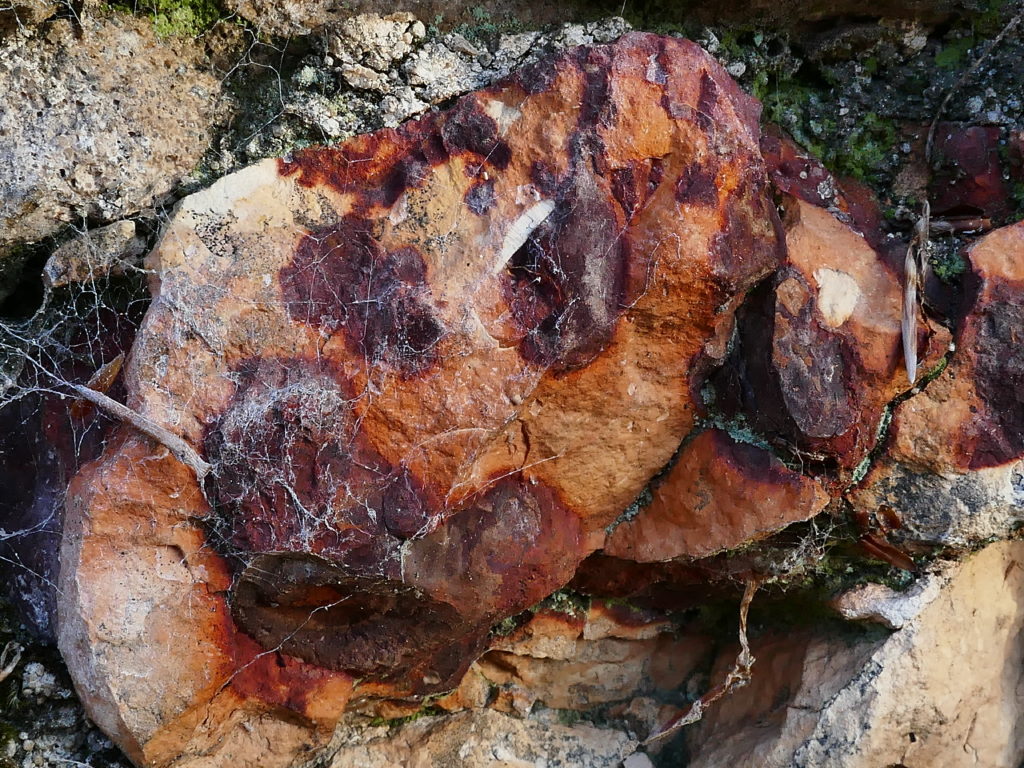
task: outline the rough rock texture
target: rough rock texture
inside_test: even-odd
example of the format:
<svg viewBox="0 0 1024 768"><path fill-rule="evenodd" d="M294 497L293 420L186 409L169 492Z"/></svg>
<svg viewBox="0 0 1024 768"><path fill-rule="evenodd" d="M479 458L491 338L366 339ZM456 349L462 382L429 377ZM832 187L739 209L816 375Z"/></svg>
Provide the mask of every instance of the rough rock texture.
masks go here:
<svg viewBox="0 0 1024 768"><path fill-rule="evenodd" d="M26 268L0 315L32 312L32 288L56 287L31 323L0 324L0 576L46 634L60 597L66 651L94 716L142 762L213 767L376 763L603 764L719 686L735 657L737 582L761 581L750 616L755 686L733 693L734 721L692 736L692 752L729 745L728 763L756 765L765 749L781 763L812 724L825 742L797 747L797 764L818 765L848 722L872 739L905 717L898 706L866 705L870 689L912 705L934 704L936 686L904 675L941 655L947 670L978 647L987 670L1020 662L1019 644L1008 638L1001 653L946 616L946 631L919 632L919 618L941 599L958 569L927 567L936 550L956 558L984 537L1009 536L1021 517L1017 413L1015 357L1019 279L995 290L990 269L958 278L961 245L1004 215L1019 216L1024 152L1018 72L1024 41L1018 26L953 96L938 130L934 165L922 150L935 109L1009 7L928 30L917 23L821 20L852 6L801 7L802 29L790 41L758 28L694 30L708 51L836 174L769 127L759 141L770 185L757 244L782 234L772 257L710 276L706 294L671 279L722 254L736 178L765 171L748 141L735 159L735 121L708 107L699 57L685 67L694 96L679 110L659 55L602 83L605 61L571 52L545 88L518 77L440 116L323 154L293 150L401 123L570 44L608 42L626 29L621 19L525 33L543 15L587 18L569 5L472 4L236 0L258 31L235 18L198 33L175 76L195 80L197 42L226 80L233 116L186 187L196 189L256 158L281 156L292 177L254 170L188 202L149 265L160 296L123 382L116 372L139 319L117 302L149 226L149 213L101 226L153 190L136 190L109 211L68 204L71 226L13 254ZM87 727L56 662L0 613L0 648L11 636L32 649L0 688L0 766L85 762L98 768L126 760ZM0 35L31 64L60 49L33 94L85 87L75 65L107 26L108 3L0 3ZM937 220L919 332L923 392L905 390L897 323L905 241L926 195ZM163 449L67 395L51 373L104 390L184 435L216 468L200 488ZM793 2L622 5L634 23L668 28L729 7L750 18L793 14ZM975 466L977 434L994 421L1010 444L997 466ZM650 118L667 110L686 164L657 153ZM838 639L817 615L827 589L877 578L829 602L847 622ZM999 761L939 740L923 763ZM979 575L971 598L998 601L1012 564ZM969 362L932 383L953 329ZM841 172L878 182L904 165L903 179L881 189L886 211ZM878 656L900 681L866 666L897 637L937 648ZM614 728L542 737L545 727L581 719ZM46 139L100 167L74 130ZM140 49L139 83L173 60ZM914 757L884 746L867 764L914 765ZM932 436L957 455L916 467ZM62 522L66 481L105 451L75 483L68 526ZM992 720L987 702L978 723L1008 745L1018 739ZM904 572L861 560L851 544L857 540ZM165 2L135 4L166 33ZM964 731L951 697L932 708L952 715L954 738ZM60 543L72 569L55 594ZM803 634L793 629L795 605L813 616ZM679 739L653 761L678 765ZM526 719L518 723L466 711L485 708ZM631 141L642 163L617 167ZM748 111L716 74L727 103ZM996 238L1012 264L1020 247ZM1019 684L992 696L1014 703ZM907 456L886 454L903 435ZM76 228L88 232L51 253ZM161 161L159 135L145 149ZM652 766L638 752L624 766ZM518 612L571 577L565 588ZM944 409L966 396L967 412ZM734 236L732 255L751 252Z"/></svg>
<svg viewBox="0 0 1024 768"><path fill-rule="evenodd" d="M896 511L903 524L892 536L904 542L969 546L994 536L1002 536L1024 521L1024 404L1024 357L1021 334L1024 327L1024 224L1020 223L989 233L968 252L971 272L966 282L968 290L955 338L955 350L946 369L920 393L896 407L884 453L850 497L856 506L869 512L884 506Z"/></svg>
<svg viewBox="0 0 1024 768"><path fill-rule="evenodd" d="M0 37L13 32L22 32L53 15L59 7L57 3L44 0L18 0L14 2L6 3L0 7Z"/></svg>
<svg viewBox="0 0 1024 768"><path fill-rule="evenodd" d="M577 615L540 611L511 635L492 642L492 648L475 665L481 676L491 684L499 686L495 706L526 714L539 702L556 709L587 710L604 703L628 700L656 689L670 690L681 684L705 658L710 649L710 638L693 634L680 638L672 637L670 623L635 610L596 602L588 611Z"/></svg>
<svg viewBox="0 0 1024 768"><path fill-rule="evenodd" d="M138 211L172 190L203 156L217 112L218 79L199 68L200 49L180 40L173 44L158 40L149 25L122 15L99 19L87 15L79 35L71 21L59 20L40 28L35 37L21 38L0 50L0 90L5 96L0 116L0 210L0 258L16 243L37 241L71 223L112 221Z"/></svg>
<svg viewBox="0 0 1024 768"><path fill-rule="evenodd" d="M784 199L787 265L757 290L740 315L738 336L729 365L716 378L717 397L725 408L738 413L771 441L829 469L838 469L838 478L845 481L875 443L884 406L909 384L903 369L900 328L902 297L901 279L864 237L827 210L794 196Z"/></svg>
<svg viewBox="0 0 1024 768"><path fill-rule="evenodd" d="M332 768L391 768L396 765L411 768L431 768L435 766L462 766L466 768L521 767L543 765L552 768L578 766L593 768L615 768L636 749L636 742L623 732L586 725L569 726L532 719L524 720L485 709L440 718L430 717L420 719L393 731L383 728L340 730L334 740L341 743L329 761L320 764Z"/></svg>
<svg viewBox="0 0 1024 768"><path fill-rule="evenodd" d="M354 675L368 680L360 690L404 695L450 689L482 649L492 623L523 610L569 580L580 560L603 543L605 527L635 498L693 428L702 373L723 357L737 300L780 261L777 225L758 148L757 107L706 54L689 42L635 33L612 46L573 49L412 124L248 168L183 202L152 256L155 298L135 346L126 378L130 407L189 441L216 467L202 489L186 466L126 427L113 437L104 457L76 477L70 489L61 576L60 643L92 717L136 760L159 766L198 759L246 764L269 737L279 752L258 757L260 766L277 765L323 738L350 696ZM294 714L282 720L264 715L285 709Z"/></svg>
<svg viewBox="0 0 1024 768"><path fill-rule="evenodd" d="M87 231L58 247L48 259L44 269L44 280L51 288L76 283L92 283L106 276L123 274L128 270L139 265L139 259L146 251L146 241L138 234L136 225L133 221L123 220L106 226Z"/></svg>
<svg viewBox="0 0 1024 768"><path fill-rule="evenodd" d="M396 12L441 24L446 30L461 22L478 25L482 22L507 23L514 20L516 25L534 29L553 23L575 20L579 15L571 9L554 4L540 5L530 0L505 0L499 3L491 0L469 2L462 0L408 0L397 5L381 3L377 0L351 0L342 5L332 0L288 0L271 2L267 0L227 0L224 5L266 33L285 36L318 32L339 22L344 23L356 15L391 15Z"/></svg>
<svg viewBox="0 0 1024 768"><path fill-rule="evenodd" d="M941 589L925 589L916 594L916 614L886 639L845 640L821 634L766 638L752 647L760 669L743 693L720 702L691 734L692 768L739 764L784 768L863 768L898 765L908 768L947 768L978 765L993 768L1017 768L1024 759L1024 567L1024 541L995 543L961 563L947 563L932 579L941 582Z"/></svg>
<svg viewBox="0 0 1024 768"><path fill-rule="evenodd" d="M636 517L618 525L607 539L603 550L609 555L641 562L669 560L678 557L699 558L736 547L767 536L793 522L810 519L829 503L829 495L817 482L785 467L780 460L763 448L738 442L722 430L707 430L683 446L676 464L653 486L651 503L640 509Z"/></svg>
<svg viewBox="0 0 1024 768"><path fill-rule="evenodd" d="M631 29L623 19L615 17L584 24L567 24L545 31L510 32L472 43L459 32L427 36L424 24L407 13L360 14L326 26L311 41L313 47L288 78L276 85L271 100L218 139L218 156L206 158L206 172L222 174L259 159L281 156L296 146L335 142L385 127L393 127L426 111L430 106L493 83L518 68L573 46L612 42Z"/></svg>

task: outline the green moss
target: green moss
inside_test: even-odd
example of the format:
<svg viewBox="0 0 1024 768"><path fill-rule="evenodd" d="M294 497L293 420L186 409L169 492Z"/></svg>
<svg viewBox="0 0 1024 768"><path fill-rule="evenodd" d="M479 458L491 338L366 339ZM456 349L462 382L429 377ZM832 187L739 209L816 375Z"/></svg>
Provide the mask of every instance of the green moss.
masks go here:
<svg viewBox="0 0 1024 768"><path fill-rule="evenodd" d="M562 589L552 594L539 603L532 611L545 610L575 616L585 615L589 609L590 603L589 597L567 589Z"/></svg>
<svg viewBox="0 0 1024 768"><path fill-rule="evenodd" d="M453 31L460 34L473 44L483 47L501 35L519 33L525 30L523 22L517 17L509 12L496 16L492 15L487 9L477 6L470 9L470 15L474 22L460 24L454 27ZM440 25L443 17L437 16L430 30L435 38L440 36Z"/></svg>
<svg viewBox="0 0 1024 768"><path fill-rule="evenodd" d="M229 15L218 0L142 0L142 2L128 2L124 0L114 0L108 4L116 9L151 19L158 37L196 36L210 28L221 19Z"/></svg>
<svg viewBox="0 0 1024 768"><path fill-rule="evenodd" d="M945 46L935 55L935 64L946 69L955 70L960 68L964 62L968 51L974 46L975 42L973 36L968 36L955 41Z"/></svg>
<svg viewBox="0 0 1024 768"><path fill-rule="evenodd" d="M396 728L428 716L436 716L445 714L445 711L435 706L422 706L422 708L410 715L401 717L388 719L380 717L375 717L370 720L369 725L376 727L386 726L390 728Z"/></svg>
<svg viewBox="0 0 1024 768"><path fill-rule="evenodd" d="M495 637L504 637L513 633L520 625L520 620L518 615L508 617L496 624L491 629L490 634Z"/></svg>
<svg viewBox="0 0 1024 768"><path fill-rule="evenodd" d="M1024 182L1016 181L1011 184L1011 198L1014 203L1013 208L1008 218L1010 222L1024 219Z"/></svg>
<svg viewBox="0 0 1024 768"><path fill-rule="evenodd" d="M967 271L967 261L959 251L952 251L943 253L937 252L932 254L929 258L929 262L934 273L941 280L947 283L952 283Z"/></svg>
<svg viewBox="0 0 1024 768"><path fill-rule="evenodd" d="M569 727L573 727L585 719L582 712L576 710L566 709L557 709L557 718L560 724Z"/></svg>

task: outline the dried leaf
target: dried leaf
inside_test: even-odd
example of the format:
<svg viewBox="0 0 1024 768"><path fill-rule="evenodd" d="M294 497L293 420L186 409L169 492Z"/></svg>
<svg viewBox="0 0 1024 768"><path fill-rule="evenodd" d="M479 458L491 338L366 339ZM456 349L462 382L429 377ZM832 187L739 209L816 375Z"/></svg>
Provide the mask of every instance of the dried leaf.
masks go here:
<svg viewBox="0 0 1024 768"><path fill-rule="evenodd" d="M124 353L120 353L115 358L101 366L92 376L85 386L92 390L104 394L110 389L120 372L124 361ZM79 419L86 419L91 415L94 409L94 405L86 400L80 399L71 404L69 411L72 417Z"/></svg>

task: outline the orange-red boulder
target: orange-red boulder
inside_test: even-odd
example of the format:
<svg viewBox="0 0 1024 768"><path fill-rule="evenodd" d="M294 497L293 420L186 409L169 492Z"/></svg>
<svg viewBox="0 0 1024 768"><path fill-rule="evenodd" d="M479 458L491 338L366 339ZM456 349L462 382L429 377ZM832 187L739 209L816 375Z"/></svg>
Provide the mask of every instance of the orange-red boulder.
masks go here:
<svg viewBox="0 0 1024 768"><path fill-rule="evenodd" d="M182 202L150 258L154 298L126 368L128 403L137 413L183 438L215 468L202 484L163 447L124 426L72 483L62 558L60 644L90 714L137 762L152 765L283 765L324 740L358 683L360 695L402 696L450 689L486 644L488 628L568 582L582 558L602 545L607 527L670 458L694 424L704 375L724 358L737 304L781 259L778 223L758 145L758 108L701 49L686 41L632 33L613 45L573 49L411 124L246 168Z"/></svg>
<svg viewBox="0 0 1024 768"><path fill-rule="evenodd" d="M829 495L816 481L788 468L777 458L761 447L737 441L721 430L704 431L683 447L678 462L653 486L651 503L640 509L636 517L617 525L604 546L605 554L640 562L662 561L680 557L698 558L733 548L767 536L791 523L808 519L822 510L829 503Z"/></svg>
<svg viewBox="0 0 1024 768"><path fill-rule="evenodd" d="M850 497L856 507L869 514L888 506L901 520L903 526L890 535L909 544L919 543L967 546L1005 535L1024 520L1024 288L1024 222L993 231L969 250L970 273L965 279L966 293L954 340L955 348L945 369L918 394L897 405L883 453Z"/></svg>

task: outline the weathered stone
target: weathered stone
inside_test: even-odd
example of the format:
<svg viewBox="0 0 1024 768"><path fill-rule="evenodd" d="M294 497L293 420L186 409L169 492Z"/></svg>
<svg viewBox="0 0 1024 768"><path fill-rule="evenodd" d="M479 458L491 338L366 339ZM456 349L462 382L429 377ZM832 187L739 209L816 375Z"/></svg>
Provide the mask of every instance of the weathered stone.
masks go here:
<svg viewBox="0 0 1024 768"><path fill-rule="evenodd" d="M339 745L329 761L316 763L331 768L392 768L398 766L425 768L432 766L462 766L466 768L521 767L544 765L586 766L590 768L614 768L636 749L636 742L622 731L579 724L572 726L534 719L521 719L485 709L440 718L427 717L393 730L386 728L340 728L334 739Z"/></svg>
<svg viewBox="0 0 1024 768"><path fill-rule="evenodd" d="M492 649L474 664L484 679L499 686L498 699L508 701L508 711L529 712L537 702L559 709L589 709L600 704L631 699L636 695L657 689L670 690L681 683L698 665L706 661L711 647L710 638L696 633L673 638L669 622L620 605L613 606L597 601L586 614L572 615L541 611L511 635L491 642Z"/></svg>
<svg viewBox="0 0 1024 768"><path fill-rule="evenodd" d="M818 632L764 638L754 644L755 665L751 685L716 703L690 734L691 766L756 765L768 768L870 768L898 765L914 768L979 765L995 768L1016 768L1024 757L1024 602L1024 542L1003 542L991 545L962 563L946 563L937 577L945 583L941 590L929 591L917 614L888 638L853 641ZM722 667L732 663L732 656L725 652Z"/></svg>
<svg viewBox="0 0 1024 768"><path fill-rule="evenodd" d="M297 36L320 31L339 23L345 23L356 15L393 15L395 11L410 12L447 30L459 25L480 26L485 24L504 23L514 19L517 25L533 30L549 24L575 20L578 15L570 8L555 4L539 5L528 0L411 0L397 5L376 0L350 0L343 5L331 0L226 0L225 6L267 34L283 36Z"/></svg>
<svg viewBox="0 0 1024 768"><path fill-rule="evenodd" d="M818 159L798 145L776 126L766 124L760 144L773 185L781 192L828 211L841 222L848 224L876 249L882 242L881 222L882 218L878 203L870 189L852 179L838 179Z"/></svg>
<svg viewBox="0 0 1024 768"><path fill-rule="evenodd" d="M22 32L53 15L58 10L58 3L45 0L19 0L0 6L0 37L13 32Z"/></svg>
<svg viewBox="0 0 1024 768"><path fill-rule="evenodd" d="M132 268L140 265L139 260L146 250L146 241L137 234L135 222L124 220L107 226L87 231L57 248L47 261L43 275L45 282L53 288L74 283L84 283L108 276L119 275Z"/></svg>
<svg viewBox="0 0 1024 768"><path fill-rule="evenodd" d="M854 620L872 621L882 624L890 629L900 629L917 616L923 608L932 602L948 581L948 572L924 574L903 592L897 591L885 585L871 582L856 587L836 597L831 604L845 619Z"/></svg>
<svg viewBox="0 0 1024 768"><path fill-rule="evenodd" d="M986 217L1002 221L1009 212L1011 196L1000 156L1000 128L993 126L976 126L964 127L943 122L936 127L934 151L936 169L929 187L929 196L933 216Z"/></svg>
<svg viewBox="0 0 1024 768"><path fill-rule="evenodd" d="M886 506L895 512L903 526L889 535L896 541L964 547L1005 534L1024 520L1024 356L1021 334L1024 324L1024 224L1019 223L990 233L968 252L972 272L965 281L969 291L955 337L955 350L946 369L921 392L897 406L883 453L850 497L855 506L869 513Z"/></svg>
<svg viewBox="0 0 1024 768"><path fill-rule="evenodd" d="M413 50L413 44L425 36L425 26L411 13L395 13L385 16L374 14L363 14L347 19L335 28L327 32L327 50L343 66L358 66L376 73L386 72L395 60L401 60Z"/></svg>
<svg viewBox="0 0 1024 768"><path fill-rule="evenodd" d="M205 152L216 115L220 81L200 68L201 48L188 40L160 41L147 23L127 16L112 15L101 19L88 16L80 20L80 36L68 19L50 23L45 37L36 36L0 50L0 90L4 95L4 108L0 112L0 162L6 171L0 176L0 256L19 242L35 242L71 223L111 221L135 213L174 189Z"/></svg>
<svg viewBox="0 0 1024 768"><path fill-rule="evenodd" d="M737 297L779 264L778 225L758 149L757 107L704 52L689 42L634 33L612 46L573 49L412 124L248 168L183 201L151 257L155 294L127 370L128 402L139 414L183 437L215 466L204 487L166 451L124 427L71 486L62 560L61 647L92 716L137 761L160 766L202 754L207 765L235 762L272 727L285 730L277 756L260 758L265 768L322 739L344 708L356 676L362 695L401 696L450 690L485 647L489 626L521 611L570 580L581 559L602 545L606 528L665 463L694 426L702 375L724 355Z"/></svg>
<svg viewBox="0 0 1024 768"><path fill-rule="evenodd" d="M618 525L606 540L604 551L611 556L642 562L655 562L680 557L698 558L734 548L769 535L794 522L808 519L822 510L829 502L829 496L817 482L785 467L779 459L760 447L738 442L721 430L707 430L683 446L677 463L653 485L651 503L641 508L635 517Z"/></svg>
<svg viewBox="0 0 1024 768"><path fill-rule="evenodd" d="M788 263L771 280L758 287L744 305L738 320L739 331L730 362L715 379L720 406L744 416L753 427L827 476L844 483L875 444L884 406L908 385L901 354L902 285L900 277L862 236L824 209L794 197L784 200ZM927 344L929 339L943 339L941 332L922 333L921 350L928 350L924 367L935 362L943 350L941 343Z"/></svg>
<svg viewBox="0 0 1024 768"><path fill-rule="evenodd" d="M394 127L441 102L491 84L520 68L575 45L613 42L632 28L621 18L613 17L589 23L566 24L554 29L487 36L487 44L471 45L463 35L455 32L424 38L423 24L407 13L387 14L361 14L328 25L312 41L313 50L290 77L281 81L273 112L265 114L257 125L246 122L219 139L220 156L206 159L208 171L226 173L252 161L286 153L296 146L306 146L311 142L332 143L385 127ZM263 120L273 123L268 131Z"/></svg>

